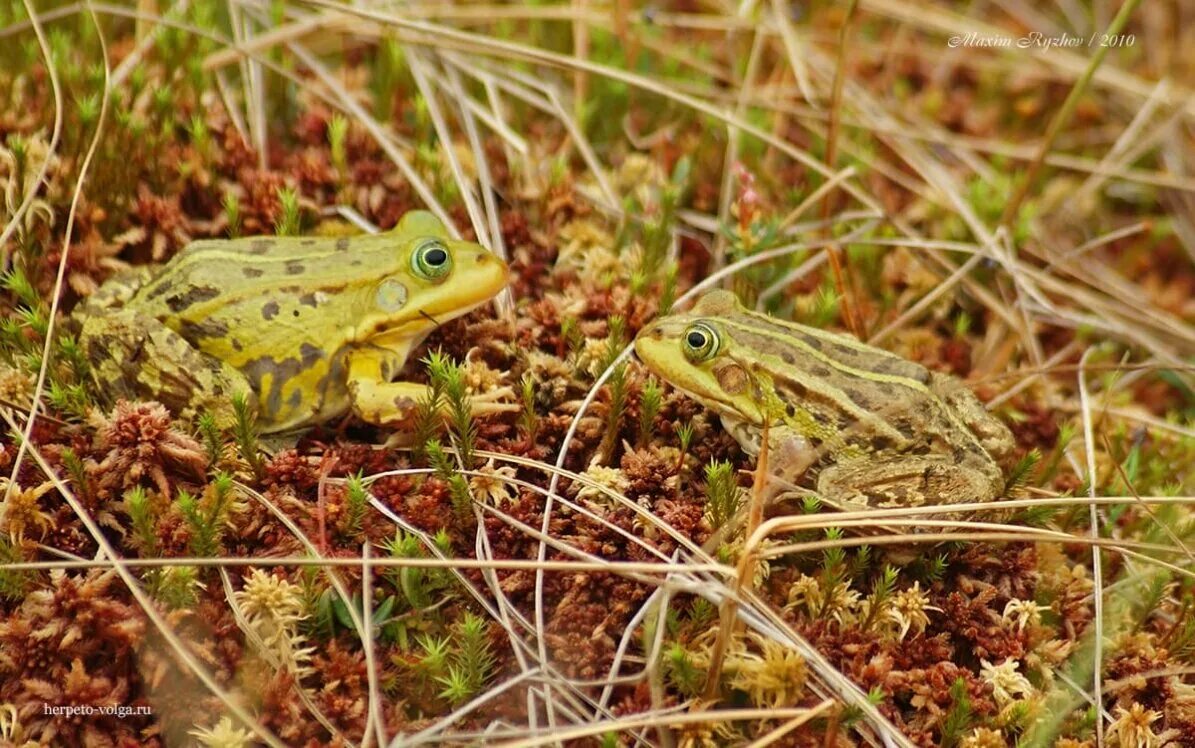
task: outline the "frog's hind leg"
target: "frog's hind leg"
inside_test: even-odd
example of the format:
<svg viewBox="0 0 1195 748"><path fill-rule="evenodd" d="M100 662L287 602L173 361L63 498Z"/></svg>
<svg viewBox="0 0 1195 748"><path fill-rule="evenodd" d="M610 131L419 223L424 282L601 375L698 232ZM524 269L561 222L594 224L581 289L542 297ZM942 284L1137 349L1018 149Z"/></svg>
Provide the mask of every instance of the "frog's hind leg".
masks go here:
<svg viewBox="0 0 1195 748"><path fill-rule="evenodd" d="M993 486L990 476L976 469L946 461L913 456L895 456L887 459L870 458L831 465L822 470L818 478L818 492L841 509L875 509L979 503L993 499Z"/></svg>
<svg viewBox="0 0 1195 748"><path fill-rule="evenodd" d="M157 400L182 419L191 420L204 411L211 411L221 427L233 422L230 396L238 392L247 393L250 404L257 405L249 383L239 371L225 363L202 353L183 337L159 321L130 309L119 309L88 317L82 323L79 338L98 390L104 399Z"/></svg>

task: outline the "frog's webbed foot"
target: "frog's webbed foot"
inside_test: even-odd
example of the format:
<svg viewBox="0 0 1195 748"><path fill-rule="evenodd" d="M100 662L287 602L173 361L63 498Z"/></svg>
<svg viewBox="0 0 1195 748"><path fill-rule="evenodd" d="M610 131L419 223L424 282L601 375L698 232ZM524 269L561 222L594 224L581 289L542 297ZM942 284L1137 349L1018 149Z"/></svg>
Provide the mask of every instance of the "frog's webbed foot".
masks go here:
<svg viewBox="0 0 1195 748"><path fill-rule="evenodd" d="M422 403L427 402L430 396L428 387L422 384L406 382L385 382L365 379L349 381L348 388L354 411L362 420L373 424L399 428L408 428L413 425L415 417ZM518 411L520 406L512 402L503 402L514 397L513 389L502 386L484 393L468 396L474 416ZM447 416L447 403L441 398L441 412Z"/></svg>
<svg viewBox="0 0 1195 748"><path fill-rule="evenodd" d="M472 393L469 398L473 415L486 415L509 412L516 412L520 410L521 406L512 401L516 398L514 391L510 386L503 386L494 388L482 393Z"/></svg>
<svg viewBox="0 0 1195 748"><path fill-rule="evenodd" d="M238 370L215 358L202 353L183 337L159 321L130 309L117 309L83 319L80 330L79 340L101 394L105 399L152 400L160 402L178 417L189 420L208 410L214 415L219 426L228 427L234 422L230 397L237 392L252 393L251 385ZM251 396L248 401L255 406L256 398Z"/></svg>

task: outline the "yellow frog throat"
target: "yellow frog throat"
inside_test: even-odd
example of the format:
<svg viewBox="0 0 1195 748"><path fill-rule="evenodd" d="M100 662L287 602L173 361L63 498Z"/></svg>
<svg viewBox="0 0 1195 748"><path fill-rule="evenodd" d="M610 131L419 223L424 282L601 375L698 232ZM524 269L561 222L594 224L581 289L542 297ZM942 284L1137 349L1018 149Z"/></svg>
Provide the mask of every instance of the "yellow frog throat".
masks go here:
<svg viewBox="0 0 1195 748"><path fill-rule="evenodd" d="M725 426L747 452L757 453L765 416L775 461L813 455L819 471L816 491L833 505L858 508L985 502L998 498L1006 487L999 462L1013 451L1013 437L1006 426L987 412L963 382L848 337L785 321L745 309L730 291L712 291L703 296L690 311L661 318L643 329L635 340L635 352L649 370L720 415Z"/></svg>
<svg viewBox="0 0 1195 748"><path fill-rule="evenodd" d="M508 268L502 260L477 244L452 239L445 228L430 212L413 211L388 233L348 238L262 237L194 242L160 268L142 268L109 280L77 313L80 342L104 398L157 399L181 417L192 418L204 410L226 412L228 396L237 392L254 393L261 430L271 432L320 423L352 409L363 419L380 425L407 421L425 386L391 381L413 350L435 326L464 314L494 297L507 284Z"/></svg>

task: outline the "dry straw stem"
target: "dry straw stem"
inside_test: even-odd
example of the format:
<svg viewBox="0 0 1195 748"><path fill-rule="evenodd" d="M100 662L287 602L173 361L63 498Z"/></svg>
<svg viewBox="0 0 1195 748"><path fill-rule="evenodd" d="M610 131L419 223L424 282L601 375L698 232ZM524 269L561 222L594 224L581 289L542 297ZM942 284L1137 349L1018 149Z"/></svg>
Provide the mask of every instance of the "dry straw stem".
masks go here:
<svg viewBox="0 0 1195 748"><path fill-rule="evenodd" d="M530 748L601 735L607 732L619 732L664 724L668 726L736 721L753 721L776 719L801 720L796 726L815 718L833 705L833 700L825 700L808 709L787 708L783 709L734 709L695 711L678 714L657 715L650 713L556 731L544 735L494 744L498 748Z"/></svg>
<svg viewBox="0 0 1195 748"><path fill-rule="evenodd" d="M757 561L755 547L745 544L741 552L736 575L733 580L731 594L727 596L720 611L720 626L711 654L703 696L708 701L715 701L720 689L722 669L730 641L737 626L737 602L744 588L750 587ZM744 535L751 538L761 523L765 502L765 493L768 486L770 445L769 440L770 420L765 417L760 437L760 449L756 464Z"/></svg>
<svg viewBox="0 0 1195 748"><path fill-rule="evenodd" d="M25 6L37 38L39 47L44 58L55 100L55 122L45 158L39 168L38 177L30 186L18 208L0 236L0 246L4 246L32 203L44 179L51 160L56 152L63 116L63 98L56 68L44 32L30 1L25 0ZM54 316L52 311L42 354L43 359L23 430L14 428L14 432L22 435L5 494L0 500L0 524L4 521L12 495L15 491L17 477L27 449L27 444L36 419L45 385L45 379L49 361L48 354L51 349ZM52 309L56 309L65 272L65 266L69 252L64 248L59 266ZM89 154L93 151L100 132L101 119L97 124L97 128ZM3 257L4 271L8 271L10 258L6 253ZM105 81L111 72L105 56ZM106 108L107 99L106 90L103 104Z"/></svg>
<svg viewBox="0 0 1195 748"><path fill-rule="evenodd" d="M35 199L37 193L44 181L51 161L57 150L61 132L64 109L63 104L63 96L57 70L38 15L33 8L30 0L24 0L25 9L29 17L29 22L35 33L39 49L44 59L54 98L54 122L45 158L38 168L37 178L32 181L21 202L0 234L0 246L7 246L7 242L19 225ZM3 254L3 270L7 272L11 258L8 254ZM108 76L108 71L106 66L104 75Z"/></svg>
<svg viewBox="0 0 1195 748"><path fill-rule="evenodd" d="M832 169L836 168L843 95L846 74L847 44L858 0L849 0L840 30L831 93L828 129L826 137L825 162ZM835 243L829 245L826 249L834 279L835 289L841 303L843 317L848 329L860 339L864 338L862 324L856 309L857 287L848 257L840 251L840 246ZM834 204L834 194L827 192L822 201L822 220L829 220ZM825 231L830 236L830 228Z"/></svg>
<svg viewBox="0 0 1195 748"><path fill-rule="evenodd" d="M1100 45L1088 65L1047 127L1038 155L1029 165L1028 169L1006 206L1000 221L1001 225L1009 227L1019 211L1022 202L1034 186L1045 155L1052 147L1061 130L1069 121L1080 98L1111 48L1106 45ZM1116 16L1107 28L1106 35L1114 36L1119 34L1141 0L1126 0L1121 6ZM1102 729L1097 731L1098 738L1102 743Z"/></svg>

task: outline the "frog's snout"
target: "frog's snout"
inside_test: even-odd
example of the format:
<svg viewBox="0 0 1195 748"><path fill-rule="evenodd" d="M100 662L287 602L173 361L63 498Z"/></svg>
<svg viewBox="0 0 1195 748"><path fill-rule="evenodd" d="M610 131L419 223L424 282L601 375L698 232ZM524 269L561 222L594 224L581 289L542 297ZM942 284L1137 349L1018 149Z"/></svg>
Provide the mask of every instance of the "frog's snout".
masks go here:
<svg viewBox="0 0 1195 748"><path fill-rule="evenodd" d="M641 339L646 340L660 340L662 337L662 332L659 325L655 323L651 323L639 332L636 337L636 341Z"/></svg>
<svg viewBox="0 0 1195 748"><path fill-rule="evenodd" d="M476 266L486 268L496 266L500 269L505 279L509 280L510 269L508 263L494 253L485 250L477 251L474 259Z"/></svg>
<svg viewBox="0 0 1195 748"><path fill-rule="evenodd" d="M653 322L639 331L634 340L633 345L637 357L646 364L654 360L652 355L658 347L663 338L663 332L658 322Z"/></svg>

